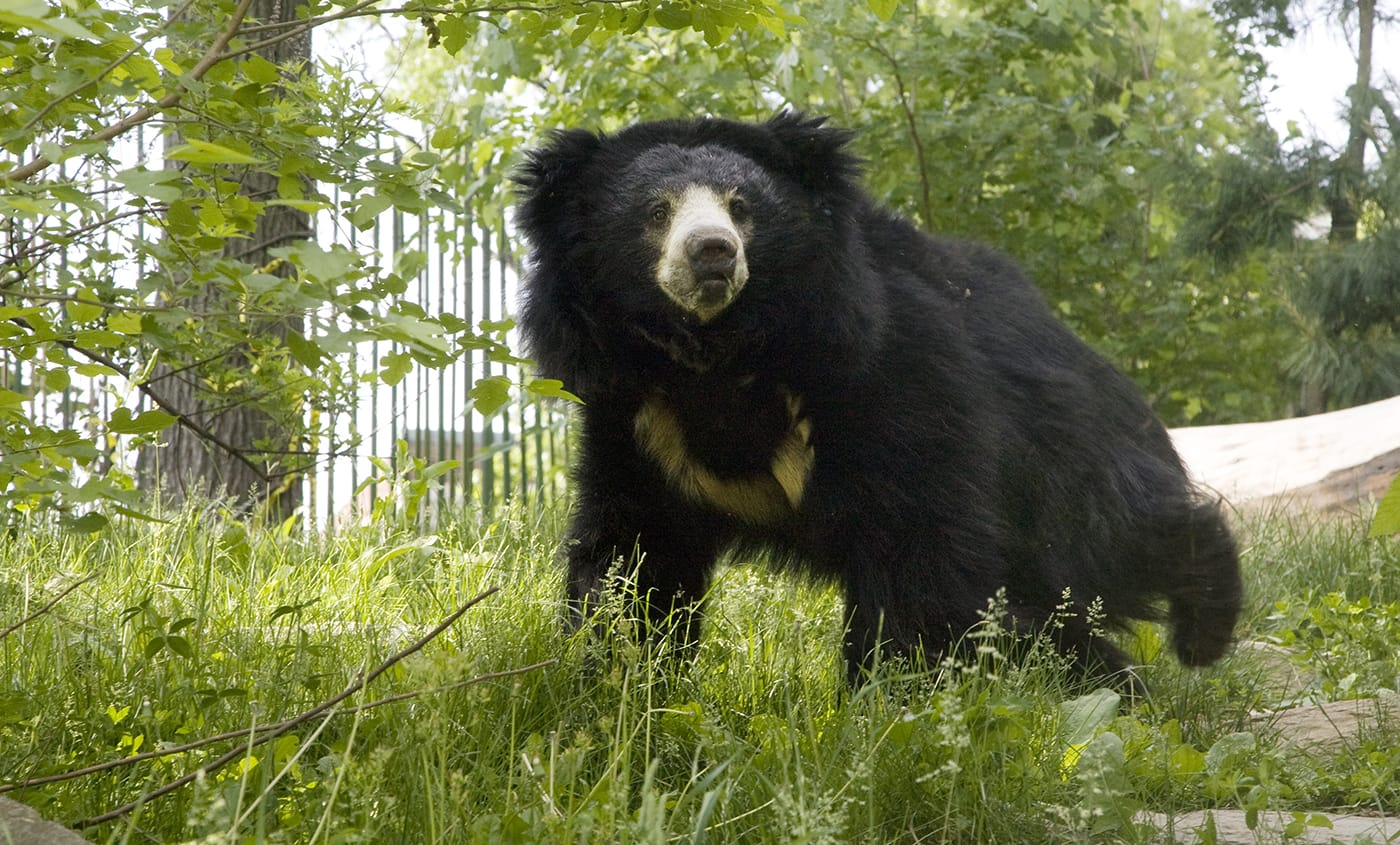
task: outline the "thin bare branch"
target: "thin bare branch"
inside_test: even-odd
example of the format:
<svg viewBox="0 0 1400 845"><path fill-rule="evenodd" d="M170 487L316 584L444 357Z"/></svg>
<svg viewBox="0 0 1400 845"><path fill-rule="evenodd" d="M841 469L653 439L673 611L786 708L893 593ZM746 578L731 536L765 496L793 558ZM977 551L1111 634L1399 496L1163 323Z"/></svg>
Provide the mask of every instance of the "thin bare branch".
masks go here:
<svg viewBox="0 0 1400 845"><path fill-rule="evenodd" d="M79 587L97 578L97 573L93 573L67 587L51 600L38 610L21 620L0 631L0 640L32 621L47 613L68 595Z"/></svg>
<svg viewBox="0 0 1400 845"><path fill-rule="evenodd" d="M242 729L195 740L187 743L106 761L79 769L31 779L11 784L0 784L0 794L14 790L71 780L157 758L174 756L230 740L249 737L249 729ZM325 715L332 717L353 715L384 706L495 680L522 675L558 663L558 657L511 669L477 675L454 683L428 689L408 691L351 707L336 709ZM263 735L269 732L281 730L303 718L300 716L255 728L259 744L269 738Z"/></svg>
<svg viewBox="0 0 1400 845"><path fill-rule="evenodd" d="M76 822L72 826L79 829L89 827L121 817L157 798L162 797L246 755L252 748L283 735L297 726L323 715L356 693L399 662L418 651L452 625L472 607L499 591L500 587L491 587L468 600L436 627L407 647L392 655L369 672L353 682L337 695L298 715L274 726L254 727L243 733L248 738L226 753L189 773L154 790L131 802L106 813Z"/></svg>

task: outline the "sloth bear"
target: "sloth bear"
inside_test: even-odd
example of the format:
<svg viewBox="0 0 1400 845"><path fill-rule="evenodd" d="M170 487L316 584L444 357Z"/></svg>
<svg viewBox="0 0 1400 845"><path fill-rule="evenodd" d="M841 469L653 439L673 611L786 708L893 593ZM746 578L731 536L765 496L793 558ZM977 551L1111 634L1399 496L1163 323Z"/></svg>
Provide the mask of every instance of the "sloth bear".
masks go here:
<svg viewBox="0 0 1400 845"><path fill-rule="evenodd" d="M798 113L784 112L759 125L707 118L642 123L613 134L561 130L518 170L518 223L530 244L519 325L541 375L558 379L581 399L572 520L563 549L575 624L602 599L619 558L634 565L636 594L655 622L681 613L676 638L694 643L700 603L721 555L763 553L779 566L837 582L844 591L849 626L844 648L850 680L859 683L878 653L945 652L982 618L991 596L1004 589L1008 620L1018 631L1039 631L1052 621L1057 646L1090 673L1123 673L1127 657L1100 635L1099 625L1166 617L1178 659L1194 667L1216 661L1230 644L1242 593L1236 548L1217 506L1193 489L1164 429L1129 381L1058 322L1016 265L987 247L928 235L872 202L859 185L859 162L847 149L852 133Z"/></svg>

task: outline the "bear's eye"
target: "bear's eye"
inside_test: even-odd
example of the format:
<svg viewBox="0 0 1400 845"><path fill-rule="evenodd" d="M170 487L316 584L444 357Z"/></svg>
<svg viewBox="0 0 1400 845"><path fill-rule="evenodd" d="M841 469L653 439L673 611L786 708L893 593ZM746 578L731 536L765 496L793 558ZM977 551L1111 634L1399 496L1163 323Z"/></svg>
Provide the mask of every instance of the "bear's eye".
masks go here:
<svg viewBox="0 0 1400 845"><path fill-rule="evenodd" d="M649 215L652 222L656 224L664 224L669 220L670 214L670 209L667 203L663 202L657 202L651 206Z"/></svg>
<svg viewBox="0 0 1400 845"><path fill-rule="evenodd" d="M729 207L730 216L737 219L746 219L749 215L750 210L749 205L742 197L735 197L730 200Z"/></svg>

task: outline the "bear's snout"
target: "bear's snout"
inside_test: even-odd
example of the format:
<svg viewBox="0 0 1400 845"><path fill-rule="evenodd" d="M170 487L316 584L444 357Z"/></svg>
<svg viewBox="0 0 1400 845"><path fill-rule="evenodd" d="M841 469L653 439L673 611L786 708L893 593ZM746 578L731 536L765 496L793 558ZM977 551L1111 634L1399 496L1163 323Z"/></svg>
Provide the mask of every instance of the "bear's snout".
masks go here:
<svg viewBox="0 0 1400 845"><path fill-rule="evenodd" d="M749 278L745 254L744 232L729 213L730 199L711 188L691 185L672 200L668 230L661 242L661 253L657 268L657 282L668 298L704 322L710 321L731 305Z"/></svg>
<svg viewBox="0 0 1400 845"><path fill-rule="evenodd" d="M685 251L690 262L692 275L698 282L717 278L728 279L732 278L736 267L739 248L738 240L731 231L719 228L709 228L690 233L686 240Z"/></svg>

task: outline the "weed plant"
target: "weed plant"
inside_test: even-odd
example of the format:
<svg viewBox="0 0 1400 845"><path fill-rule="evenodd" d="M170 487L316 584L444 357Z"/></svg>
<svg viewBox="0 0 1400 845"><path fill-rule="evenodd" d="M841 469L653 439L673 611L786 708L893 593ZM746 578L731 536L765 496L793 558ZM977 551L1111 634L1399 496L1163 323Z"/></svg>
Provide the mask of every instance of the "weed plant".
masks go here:
<svg viewBox="0 0 1400 845"><path fill-rule="evenodd" d="M692 659L673 655L618 602L601 616L608 635L564 632L555 554L559 516L516 509L488 522L471 517L431 528L387 517L324 534L245 526L208 506L83 537L33 525L0 539L0 628L34 617L0 639L0 790L99 842L316 843L845 843L1025 843L1162 841L1142 813L1229 806L1252 810L1393 812L1400 798L1398 733L1384 724L1339 755L1302 754L1256 716L1269 708L1335 698L1394 694L1400 636L1400 554L1394 541L1364 539L1364 526L1268 515L1243 525L1251 607L1240 636L1278 647L1305 687L1280 692L1254 650L1243 649L1210 671L1185 671L1161 654L1161 632L1145 624L1128 638L1151 694L1142 702L1084 684L1045 643L1020 641L999 627L994 607L957 660L885 662L868 685L848 690L840 663L841 605L833 590L781 578L741 561L724 570L709 598L705 634ZM232 737L167 755L138 756L289 719L314 709L380 667L383 671L341 703L248 748ZM475 595L500 587L404 660L389 660ZM222 757L231 759L109 821L88 823ZM77 777L26 783L133 756L138 761Z"/></svg>

